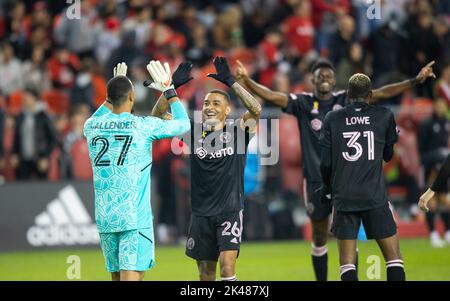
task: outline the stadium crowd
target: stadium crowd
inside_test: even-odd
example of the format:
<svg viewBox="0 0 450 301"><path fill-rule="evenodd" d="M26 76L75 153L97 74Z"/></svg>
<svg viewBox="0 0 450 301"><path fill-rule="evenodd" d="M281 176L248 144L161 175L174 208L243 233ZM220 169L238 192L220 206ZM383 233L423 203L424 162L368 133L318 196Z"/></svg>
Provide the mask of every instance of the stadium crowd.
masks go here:
<svg viewBox="0 0 450 301"><path fill-rule="evenodd" d="M212 80L203 80L206 74L213 71L212 57L225 54L233 68L236 58L243 62L256 81L275 90L289 92L312 91L310 67L317 58L326 57L336 66L337 88L345 89L349 77L358 71L371 76L375 87L415 76L422 66L433 60L438 78L387 102L396 113L401 133L394 160L385 166L386 178L391 187L390 194L393 199L398 196L410 205L415 204L427 182L421 170L431 168L448 153L450 90L450 0L377 0L369 4L364 0L190 0L111 0L49 1L22 1L0 0L0 173L5 181L37 179L92 179L92 174L85 140L82 134L83 125L91 113L106 99L106 83L112 76L112 69L118 62L125 62L130 68L129 76L135 85L137 98L136 112L144 115L149 113L159 95L141 84L148 76L145 66L151 59L168 61L173 71L184 59L194 62L194 79L181 89L179 94L190 110L201 109L203 93L217 84ZM248 173L264 173L264 179L250 186L249 199L264 190L269 192L278 191L284 200L300 198L301 175L292 175L291 171L300 169L301 155L298 146L283 138L297 135L290 119L281 123L283 130L280 134L281 162L275 167L249 169ZM182 191L188 189L185 161L171 152L169 140L154 145L154 168L161 204L160 222L174 225L181 214L174 213L175 203L185 195ZM80 4L80 15L70 18L67 11ZM439 124L443 131L433 139L433 124ZM257 238L263 227L255 226L249 235ZM277 111L266 104L263 113ZM283 212L273 218L283 224ZM281 230L273 235L281 237L290 231ZM253 214L262 208L255 201ZM272 204L268 210L277 210L280 206ZM289 200L284 206L292 210ZM257 161L250 160L250 165L257 165ZM234 98L234 106L241 106Z"/></svg>

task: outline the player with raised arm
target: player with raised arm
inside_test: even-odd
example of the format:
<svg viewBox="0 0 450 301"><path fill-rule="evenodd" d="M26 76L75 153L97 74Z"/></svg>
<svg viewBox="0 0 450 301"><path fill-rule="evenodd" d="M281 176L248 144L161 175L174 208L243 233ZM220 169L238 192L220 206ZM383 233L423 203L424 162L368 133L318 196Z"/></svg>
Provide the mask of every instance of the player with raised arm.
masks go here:
<svg viewBox="0 0 450 301"><path fill-rule="evenodd" d="M319 136L325 116L328 112L342 108L346 103L347 95L346 91L334 92L336 82L334 66L330 62L320 59L312 67L314 93L289 94L273 91L251 79L247 71L241 62L237 61L238 67L236 73L236 79L246 87L251 92L266 101L280 107L283 111L296 117L301 134L301 143L305 181L303 188L307 211L312 223L312 261L316 279L320 281L326 281L328 272L327 261L328 263L327 246L329 227L329 216L331 212L331 207L328 202L322 202L314 192L321 187L322 183L320 172L320 157ZM435 78L432 68L434 61L423 68L415 78L398 83L388 85L372 91L372 101L389 98L399 94L418 83L422 83L429 77Z"/></svg>
<svg viewBox="0 0 450 301"><path fill-rule="evenodd" d="M438 175L434 181L432 186L420 197L418 205L423 211L427 212L429 211L428 204L430 200L434 197L436 193L444 193L448 192L448 181L450 177L450 154L449 154L440 169Z"/></svg>
<svg viewBox="0 0 450 301"><path fill-rule="evenodd" d="M347 91L349 102L343 109L330 112L326 115L320 137L321 153L321 163L320 167L323 183L322 195L331 194L334 211L333 217L332 230L338 242L341 280L346 281L357 281L355 249L357 236L361 222L364 226L368 239L376 239L386 261L388 281L404 281L405 277L402 258L400 252L396 224L389 206L387 192L383 172L383 161L389 162L393 155L393 148L398 139L398 135L394 115L389 109L379 106L369 105L372 95L371 82L368 76L361 74L355 74L350 78Z"/></svg>
<svg viewBox="0 0 450 301"><path fill-rule="evenodd" d="M259 102L238 83L233 78L225 57L215 57L214 63L217 73L207 75L228 86L240 99L247 110L237 121L226 120L231 112L229 95L224 91L216 89L207 93L204 99L202 111L202 123L192 125L191 138L191 202L192 212L186 248L186 255L196 260L199 272L199 278L203 281L214 281L216 277L217 260L220 265L220 278L225 281L236 281L236 275L235 266L240 247L243 223L243 197L244 193L243 178L248 143L251 137L255 132L261 109ZM164 98L160 98L154 110L155 116L170 118L164 111ZM177 69L180 82L185 82L189 80L189 75L181 66Z"/></svg>
<svg viewBox="0 0 450 301"><path fill-rule="evenodd" d="M111 272L112 280L142 280L145 272L155 264L154 247L153 218L150 202L151 189L150 174L152 162L152 141L184 134L191 129L187 113L179 101L171 80L169 65L165 63L163 67L159 61L152 61L146 66L153 80L151 87L164 93L172 111L173 120L167 121L152 117L139 117L131 114L135 100L134 84L126 77L127 66L123 63L118 64L114 70L114 77L107 83L107 100L84 124L84 134L88 142L92 168L95 199L95 217L100 237L100 244L105 260L107 272Z"/></svg>

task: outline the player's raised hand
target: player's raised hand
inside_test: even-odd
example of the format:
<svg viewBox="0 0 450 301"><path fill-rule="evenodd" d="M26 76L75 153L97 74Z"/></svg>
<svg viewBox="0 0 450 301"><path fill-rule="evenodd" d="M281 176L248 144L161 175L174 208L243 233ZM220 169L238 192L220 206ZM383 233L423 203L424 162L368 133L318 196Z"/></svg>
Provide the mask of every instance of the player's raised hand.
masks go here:
<svg viewBox="0 0 450 301"><path fill-rule="evenodd" d="M229 66L225 57L216 57L213 62L217 73L215 74L210 73L207 76L215 79L216 80L221 82L229 87L230 87L235 83L235 79L234 79L229 67Z"/></svg>
<svg viewBox="0 0 450 301"><path fill-rule="evenodd" d="M416 81L421 84L428 78L430 77L432 78L436 78L436 76L433 71L433 66L435 63L435 61L433 61L429 63L424 67L423 67L416 77Z"/></svg>
<svg viewBox="0 0 450 301"><path fill-rule="evenodd" d="M160 61L156 61L152 60L147 66L147 69L153 81L149 86L154 89L163 92L172 88L174 88L172 81L169 64L164 62L164 68Z"/></svg>
<svg viewBox="0 0 450 301"><path fill-rule="evenodd" d="M173 74L172 77L172 81L175 88L177 88L185 84L194 78L190 75L193 66L192 62L188 61L185 62L182 62L177 68Z"/></svg>
<svg viewBox="0 0 450 301"><path fill-rule="evenodd" d="M114 67L113 72L113 77L120 76L126 76L127 74L127 66L123 61L122 63L118 63L116 67Z"/></svg>
<svg viewBox="0 0 450 301"><path fill-rule="evenodd" d="M175 89L185 84L194 78L190 75L193 66L192 62L188 61L185 62L182 62L177 68L173 74L172 77L172 82L174 86ZM150 86L152 82L152 80L147 80L142 84L146 87Z"/></svg>
<svg viewBox="0 0 450 301"><path fill-rule="evenodd" d="M239 80L237 81L242 80L248 77L248 72L244 65L238 60L236 60L237 65L236 72L236 79Z"/></svg>
<svg viewBox="0 0 450 301"><path fill-rule="evenodd" d="M420 197L418 205L420 209L426 212L430 211L429 210L428 206L427 206L429 201L434 197L435 193L433 190L429 189Z"/></svg>

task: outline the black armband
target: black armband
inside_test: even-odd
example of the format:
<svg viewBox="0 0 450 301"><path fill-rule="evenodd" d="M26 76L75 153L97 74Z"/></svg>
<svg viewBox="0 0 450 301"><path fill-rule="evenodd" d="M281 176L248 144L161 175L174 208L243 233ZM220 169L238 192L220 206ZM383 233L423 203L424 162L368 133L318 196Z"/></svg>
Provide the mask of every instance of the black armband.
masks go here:
<svg viewBox="0 0 450 301"><path fill-rule="evenodd" d="M163 92L163 94L166 99L167 100L171 99L169 98L177 97L177 94L175 89L174 88L170 88L172 89L169 89Z"/></svg>

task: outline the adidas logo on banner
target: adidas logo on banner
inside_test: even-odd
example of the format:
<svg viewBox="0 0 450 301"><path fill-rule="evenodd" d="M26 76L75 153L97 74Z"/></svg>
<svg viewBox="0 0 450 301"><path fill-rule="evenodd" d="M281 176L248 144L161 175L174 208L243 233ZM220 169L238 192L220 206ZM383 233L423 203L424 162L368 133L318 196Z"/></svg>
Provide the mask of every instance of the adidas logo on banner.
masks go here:
<svg viewBox="0 0 450 301"><path fill-rule="evenodd" d="M99 244L99 235L96 227L73 186L69 185L61 190L58 195L59 198L55 199L48 204L46 210L38 215L35 219L35 225L29 228L27 232L27 241L33 246L55 246Z"/></svg>

